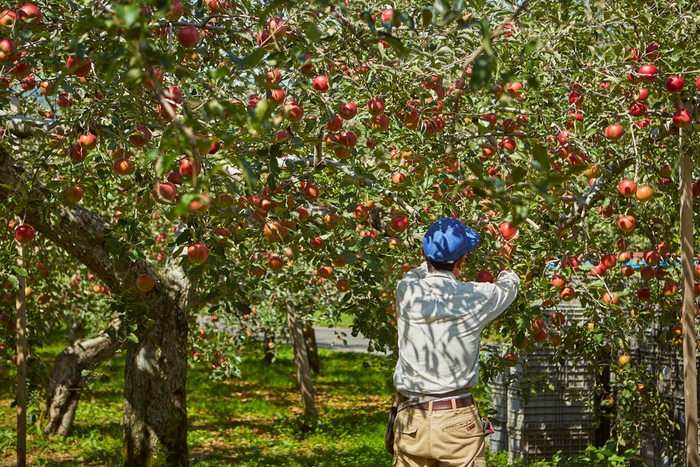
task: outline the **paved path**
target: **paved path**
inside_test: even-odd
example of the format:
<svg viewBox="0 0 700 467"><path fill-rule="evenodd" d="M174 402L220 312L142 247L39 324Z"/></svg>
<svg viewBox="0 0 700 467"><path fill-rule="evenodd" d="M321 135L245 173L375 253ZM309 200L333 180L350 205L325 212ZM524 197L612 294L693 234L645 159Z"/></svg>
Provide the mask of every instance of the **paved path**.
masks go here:
<svg viewBox="0 0 700 467"><path fill-rule="evenodd" d="M341 352L352 352L367 353L369 341L363 335L358 333L356 337L352 337L352 331L350 328L336 327L332 328L324 327L315 327L317 348L331 349ZM213 326L224 332L231 334L235 334L234 330L225 328L219 323L212 323L210 317L206 316L197 319L200 326L207 327ZM264 334L257 335L258 340L264 340ZM383 355L383 353L373 352L379 355Z"/></svg>
<svg viewBox="0 0 700 467"><path fill-rule="evenodd" d="M320 348L332 349L341 352L356 352L367 353L367 349L369 341L361 334L356 337L352 337L352 332L350 328L343 328L337 327L333 328L317 327L315 329L317 345Z"/></svg>

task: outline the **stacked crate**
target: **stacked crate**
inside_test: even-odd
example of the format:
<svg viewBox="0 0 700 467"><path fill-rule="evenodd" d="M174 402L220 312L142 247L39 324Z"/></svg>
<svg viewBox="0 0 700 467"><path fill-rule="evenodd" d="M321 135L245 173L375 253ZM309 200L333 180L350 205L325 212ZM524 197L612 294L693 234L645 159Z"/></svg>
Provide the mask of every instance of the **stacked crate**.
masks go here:
<svg viewBox="0 0 700 467"><path fill-rule="evenodd" d="M663 467L684 465L685 455L685 422L684 377L683 357L681 350L673 347L667 343L653 346L643 342L636 351L638 360L653 374L657 376L655 382L657 391L664 394L669 405L672 417L679 427L673 434L671 446L666 446L657 441L657 434L652 429L643 431L641 439L640 453L644 467ZM696 366L700 367L700 355ZM700 372L697 379L700 384Z"/></svg>
<svg viewBox="0 0 700 467"><path fill-rule="evenodd" d="M559 451L573 455L593 443L594 429L590 415L585 403L596 379L585 364L568 362L564 365L553 365L548 363L556 350L548 346L541 349L520 353L520 362L517 366L498 376L490 385L493 403L498 413L494 418L499 422L489 440L491 452L508 450L510 462L522 457L526 461L549 459ZM531 395L527 403L519 393L520 382L532 374L545 374L553 391L541 391Z"/></svg>
<svg viewBox="0 0 700 467"><path fill-rule="evenodd" d="M519 393L519 378L510 384L508 390L507 426L509 438L508 442L509 462L521 458L526 461L541 460L548 460L559 451L565 454L574 454L592 444L594 437L594 427L586 402L594 385L595 377L590 373L586 364L567 361L564 365L548 363L556 350L549 346L538 350L521 354L522 364L513 369L522 377L527 373L546 374L553 391L541 391L532 395L527 402Z"/></svg>

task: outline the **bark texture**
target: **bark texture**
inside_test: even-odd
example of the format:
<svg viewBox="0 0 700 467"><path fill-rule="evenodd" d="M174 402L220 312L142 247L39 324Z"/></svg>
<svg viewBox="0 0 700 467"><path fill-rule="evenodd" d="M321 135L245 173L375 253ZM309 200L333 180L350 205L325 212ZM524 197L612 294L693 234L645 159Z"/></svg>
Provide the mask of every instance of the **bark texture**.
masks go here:
<svg viewBox="0 0 700 467"><path fill-rule="evenodd" d="M314 374L319 374L320 370L320 362L318 354L318 350L313 323L307 320L304 324L303 329L303 333L309 364L310 367Z"/></svg>
<svg viewBox="0 0 700 467"><path fill-rule="evenodd" d="M313 429L316 425L318 418L318 413L311 379L311 375L301 321L298 313L293 302L289 299L287 302L287 321L291 336L294 350L295 362L297 369L297 375L300 386L301 393L305 414L305 421L307 428Z"/></svg>
<svg viewBox="0 0 700 467"><path fill-rule="evenodd" d="M26 170L14 160L5 147L0 146L0 200L15 198L23 202L10 204L21 217L45 237L69 253L93 272L115 293L122 293L135 301L146 305L150 326L139 326L136 334L139 342L128 354L125 373L124 466L172 465L176 467L188 465L186 401L186 359L187 315L191 288L182 270L174 264L164 276L160 277L148 263L141 260L131 261L126 251L119 254L108 252L105 246L111 235L110 225L100 216L81 207L51 206L51 217L46 217L46 207L51 204ZM157 283L149 293L141 293L134 286L137 277L145 272ZM112 239L116 245L119 239Z"/></svg>
<svg viewBox="0 0 700 467"><path fill-rule="evenodd" d="M48 386L45 413L46 423L43 431L49 436L66 436L71 433L76 409L87 378L82 376L82 370L93 368L100 361L110 358L123 344L123 336L119 336L120 321L114 321L104 333L92 338L76 342L61 352L56 359L52 376Z"/></svg>
<svg viewBox="0 0 700 467"><path fill-rule="evenodd" d="M275 342L275 338L274 333L265 332L264 337L264 352L265 350L264 359L270 364L274 359L276 355L276 352L273 346Z"/></svg>

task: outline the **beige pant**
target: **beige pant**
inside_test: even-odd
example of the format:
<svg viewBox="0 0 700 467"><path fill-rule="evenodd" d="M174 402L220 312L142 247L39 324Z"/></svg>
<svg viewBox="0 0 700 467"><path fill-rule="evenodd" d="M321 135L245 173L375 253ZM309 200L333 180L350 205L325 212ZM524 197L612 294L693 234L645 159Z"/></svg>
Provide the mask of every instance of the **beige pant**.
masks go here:
<svg viewBox="0 0 700 467"><path fill-rule="evenodd" d="M425 410L408 408L398 412L394 426L394 466L403 467L486 467L484 430L476 405L452 410Z"/></svg>

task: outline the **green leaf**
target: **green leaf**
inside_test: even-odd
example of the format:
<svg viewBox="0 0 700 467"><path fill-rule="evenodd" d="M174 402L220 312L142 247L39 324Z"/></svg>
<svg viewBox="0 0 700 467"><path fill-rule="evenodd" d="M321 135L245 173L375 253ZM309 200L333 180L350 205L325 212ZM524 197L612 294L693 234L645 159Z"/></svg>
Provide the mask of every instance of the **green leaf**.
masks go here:
<svg viewBox="0 0 700 467"><path fill-rule="evenodd" d="M133 343L138 344L139 341L136 335L132 333L129 333L126 337L126 339Z"/></svg>
<svg viewBox="0 0 700 467"><path fill-rule="evenodd" d="M473 67L472 66L473 71L470 82L470 86L475 89L479 89L487 85L490 81L495 63L494 55L482 54L475 60Z"/></svg>
<svg viewBox="0 0 700 467"><path fill-rule="evenodd" d="M375 22L370 11L366 10L363 10L361 17L367 24L372 32L376 32L375 23Z"/></svg>
<svg viewBox="0 0 700 467"><path fill-rule="evenodd" d="M459 12L460 12L464 9L465 5L465 0L454 0L452 8L452 10Z"/></svg>
<svg viewBox="0 0 700 467"><path fill-rule="evenodd" d="M174 151L170 151L165 153L161 153L156 162L155 168L156 174L160 177L164 176L170 172L170 169L173 163L178 156Z"/></svg>
<svg viewBox="0 0 700 467"><path fill-rule="evenodd" d="M443 20L444 24L446 25L459 18L461 15L458 11L452 10L450 10L444 15Z"/></svg>
<svg viewBox="0 0 700 467"><path fill-rule="evenodd" d="M444 15L450 8L449 3L445 0L435 0L434 3L433 8L436 16L440 17Z"/></svg>
<svg viewBox="0 0 700 467"><path fill-rule="evenodd" d="M415 30L415 23L413 18L410 14L405 11L401 11L398 16L399 22L407 26L411 31Z"/></svg>
<svg viewBox="0 0 700 467"><path fill-rule="evenodd" d="M305 34L310 41L314 43L318 42L323 34L314 22L304 22L301 26Z"/></svg>
<svg viewBox="0 0 700 467"><path fill-rule="evenodd" d="M550 158L547 149L542 145L535 143L533 143L531 152L535 163L531 162L534 167L538 170L544 172L549 172L550 168Z"/></svg>
<svg viewBox="0 0 700 467"><path fill-rule="evenodd" d="M395 37L387 33L381 31L377 33L378 37L379 37L389 43L399 56L403 57L407 56L407 50L401 41Z"/></svg>
<svg viewBox="0 0 700 467"><path fill-rule="evenodd" d="M267 120L274 109L274 106L270 106L269 100L265 99L260 99L256 105L254 112L255 120L260 123L261 123Z"/></svg>
<svg viewBox="0 0 700 467"><path fill-rule="evenodd" d="M124 5L117 3L113 5L114 9L114 13L117 18L128 28L129 28L138 20L141 15L140 5L136 3Z"/></svg>
<svg viewBox="0 0 700 467"><path fill-rule="evenodd" d="M19 287L19 280L13 275L8 275L7 278L10 282L12 285L13 290L17 290Z"/></svg>
<svg viewBox="0 0 700 467"><path fill-rule="evenodd" d="M13 265L12 268L12 269L18 276L22 276L25 277L28 275L28 271L24 268L17 266Z"/></svg>
<svg viewBox="0 0 700 467"><path fill-rule="evenodd" d="M421 20L422 28L425 29L432 23L433 19L433 15L432 11L428 8L423 8L421 11Z"/></svg>
<svg viewBox="0 0 700 467"><path fill-rule="evenodd" d="M85 377L89 376L92 372L92 370L88 369L83 369L81 372L81 376L84 377Z"/></svg>

